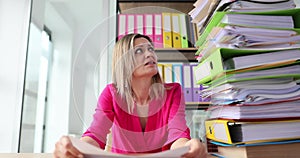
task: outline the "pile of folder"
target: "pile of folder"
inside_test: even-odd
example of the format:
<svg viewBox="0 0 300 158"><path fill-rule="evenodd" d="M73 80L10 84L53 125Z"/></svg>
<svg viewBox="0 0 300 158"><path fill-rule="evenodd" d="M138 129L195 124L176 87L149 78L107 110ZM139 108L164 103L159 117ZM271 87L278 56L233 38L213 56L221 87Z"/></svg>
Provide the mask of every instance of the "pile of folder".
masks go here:
<svg viewBox="0 0 300 158"><path fill-rule="evenodd" d="M191 22L196 24L197 28L197 34L199 35L206 32L203 32L207 27L208 22L211 21L211 17L218 11L235 12L253 12L255 15L255 12L274 11L279 10L283 10L292 9L296 7L294 0L198 0L193 4L194 8L188 13L192 19Z"/></svg>
<svg viewBox="0 0 300 158"><path fill-rule="evenodd" d="M194 47L196 39L197 38L194 24L190 22L189 16L183 13L162 13L160 14L118 14L118 39L122 38L124 35L132 33L138 33L143 34L149 36L152 40L156 48L183 48Z"/></svg>
<svg viewBox="0 0 300 158"><path fill-rule="evenodd" d="M300 9L296 8L290 8L294 1L269 1L274 2L275 6L282 5L288 5L289 9L263 9L260 4L257 11L245 12L241 11L233 12L233 10L219 11L215 12L205 30L196 43L199 47L199 63L193 70L197 84L203 84L210 87L202 91L202 97L211 97L211 105L207 111L210 113L209 119L205 122L207 137L210 141L218 146L223 151L218 154L225 156L232 155L232 153L240 151L240 146L256 146L263 149L271 145L284 144L290 144L282 146L284 155L272 156L274 157L283 156L287 157L296 155L287 151L287 146L295 146L299 147L300 137L300 44ZM220 8L225 8L234 3L230 3L225 7L220 5ZM237 2L246 3L243 0ZM254 157L259 157L262 155L257 155Z"/></svg>

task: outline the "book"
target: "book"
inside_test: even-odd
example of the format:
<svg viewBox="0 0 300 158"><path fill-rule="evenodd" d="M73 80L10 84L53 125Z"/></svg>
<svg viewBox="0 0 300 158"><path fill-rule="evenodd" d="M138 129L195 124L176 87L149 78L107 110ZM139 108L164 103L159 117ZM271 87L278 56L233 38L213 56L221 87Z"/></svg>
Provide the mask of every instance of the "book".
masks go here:
<svg viewBox="0 0 300 158"><path fill-rule="evenodd" d="M295 119L275 121L271 120L265 121L258 121L258 119L255 121L247 121L229 120L214 119L210 120L205 121L206 134L207 138L216 141L229 144L249 144L261 142L266 142L284 140L291 140L295 139L300 138L300 119Z"/></svg>
<svg viewBox="0 0 300 158"><path fill-rule="evenodd" d="M266 144L261 144L246 146L248 145L242 146L224 146L218 145L218 154L227 158L265 158L269 157L274 158L280 158L287 157L285 158L299 157L300 153L300 142L294 141L295 142L289 141L291 142L288 141L284 142L278 142Z"/></svg>
<svg viewBox="0 0 300 158"><path fill-rule="evenodd" d="M189 150L189 147L187 146L181 147L176 149L164 151L163 152L147 154L135 154L137 155L131 154L127 154L129 155L123 154L119 154L106 151L105 151L90 144L82 141L76 138L72 137L70 137L72 144L83 154L85 158L100 158L98 157L105 158L160 158L164 157L173 158L179 158Z"/></svg>

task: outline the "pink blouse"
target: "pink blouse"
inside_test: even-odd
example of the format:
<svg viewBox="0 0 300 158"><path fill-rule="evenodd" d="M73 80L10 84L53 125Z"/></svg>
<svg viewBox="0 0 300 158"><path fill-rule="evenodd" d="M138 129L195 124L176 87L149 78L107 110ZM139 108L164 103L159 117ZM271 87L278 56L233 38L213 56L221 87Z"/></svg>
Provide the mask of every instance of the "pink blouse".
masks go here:
<svg viewBox="0 0 300 158"><path fill-rule="evenodd" d="M166 89L165 97L155 100L150 101L149 106L147 123L143 132L138 115L135 107L132 114L128 114L127 105L120 98L116 91L116 89L112 84L108 84L100 96L96 110L92 123L83 136L88 136L97 141L100 147L104 150L107 135L111 127L112 135L112 152L121 153L137 153L158 152L169 149L172 143L179 138L186 138L190 139L190 131L186 124L185 115L185 102L180 84L176 83L166 83L164 85Z"/></svg>

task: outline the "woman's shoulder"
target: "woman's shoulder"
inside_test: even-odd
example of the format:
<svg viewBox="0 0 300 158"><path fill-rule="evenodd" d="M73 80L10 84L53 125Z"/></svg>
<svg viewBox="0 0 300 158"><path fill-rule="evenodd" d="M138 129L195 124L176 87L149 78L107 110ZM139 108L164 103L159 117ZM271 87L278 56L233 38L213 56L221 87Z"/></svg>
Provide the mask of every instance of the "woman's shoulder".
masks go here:
<svg viewBox="0 0 300 158"><path fill-rule="evenodd" d="M179 83L175 82L171 83L164 83L164 85L166 89L170 89L175 90L173 89L181 88L181 85Z"/></svg>
<svg viewBox="0 0 300 158"><path fill-rule="evenodd" d="M102 94L107 94L105 95L110 94L116 92L116 88L114 84L113 83L109 83L109 85L108 83L104 89L103 88Z"/></svg>

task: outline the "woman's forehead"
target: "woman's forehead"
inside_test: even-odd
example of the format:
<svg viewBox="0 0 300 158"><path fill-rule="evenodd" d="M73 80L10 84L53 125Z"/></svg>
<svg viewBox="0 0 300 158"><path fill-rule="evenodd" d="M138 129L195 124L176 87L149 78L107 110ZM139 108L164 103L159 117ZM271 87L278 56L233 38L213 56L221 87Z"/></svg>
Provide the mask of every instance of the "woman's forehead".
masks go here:
<svg viewBox="0 0 300 158"><path fill-rule="evenodd" d="M145 38L138 38L134 40L134 47L139 46L147 46L152 44Z"/></svg>

